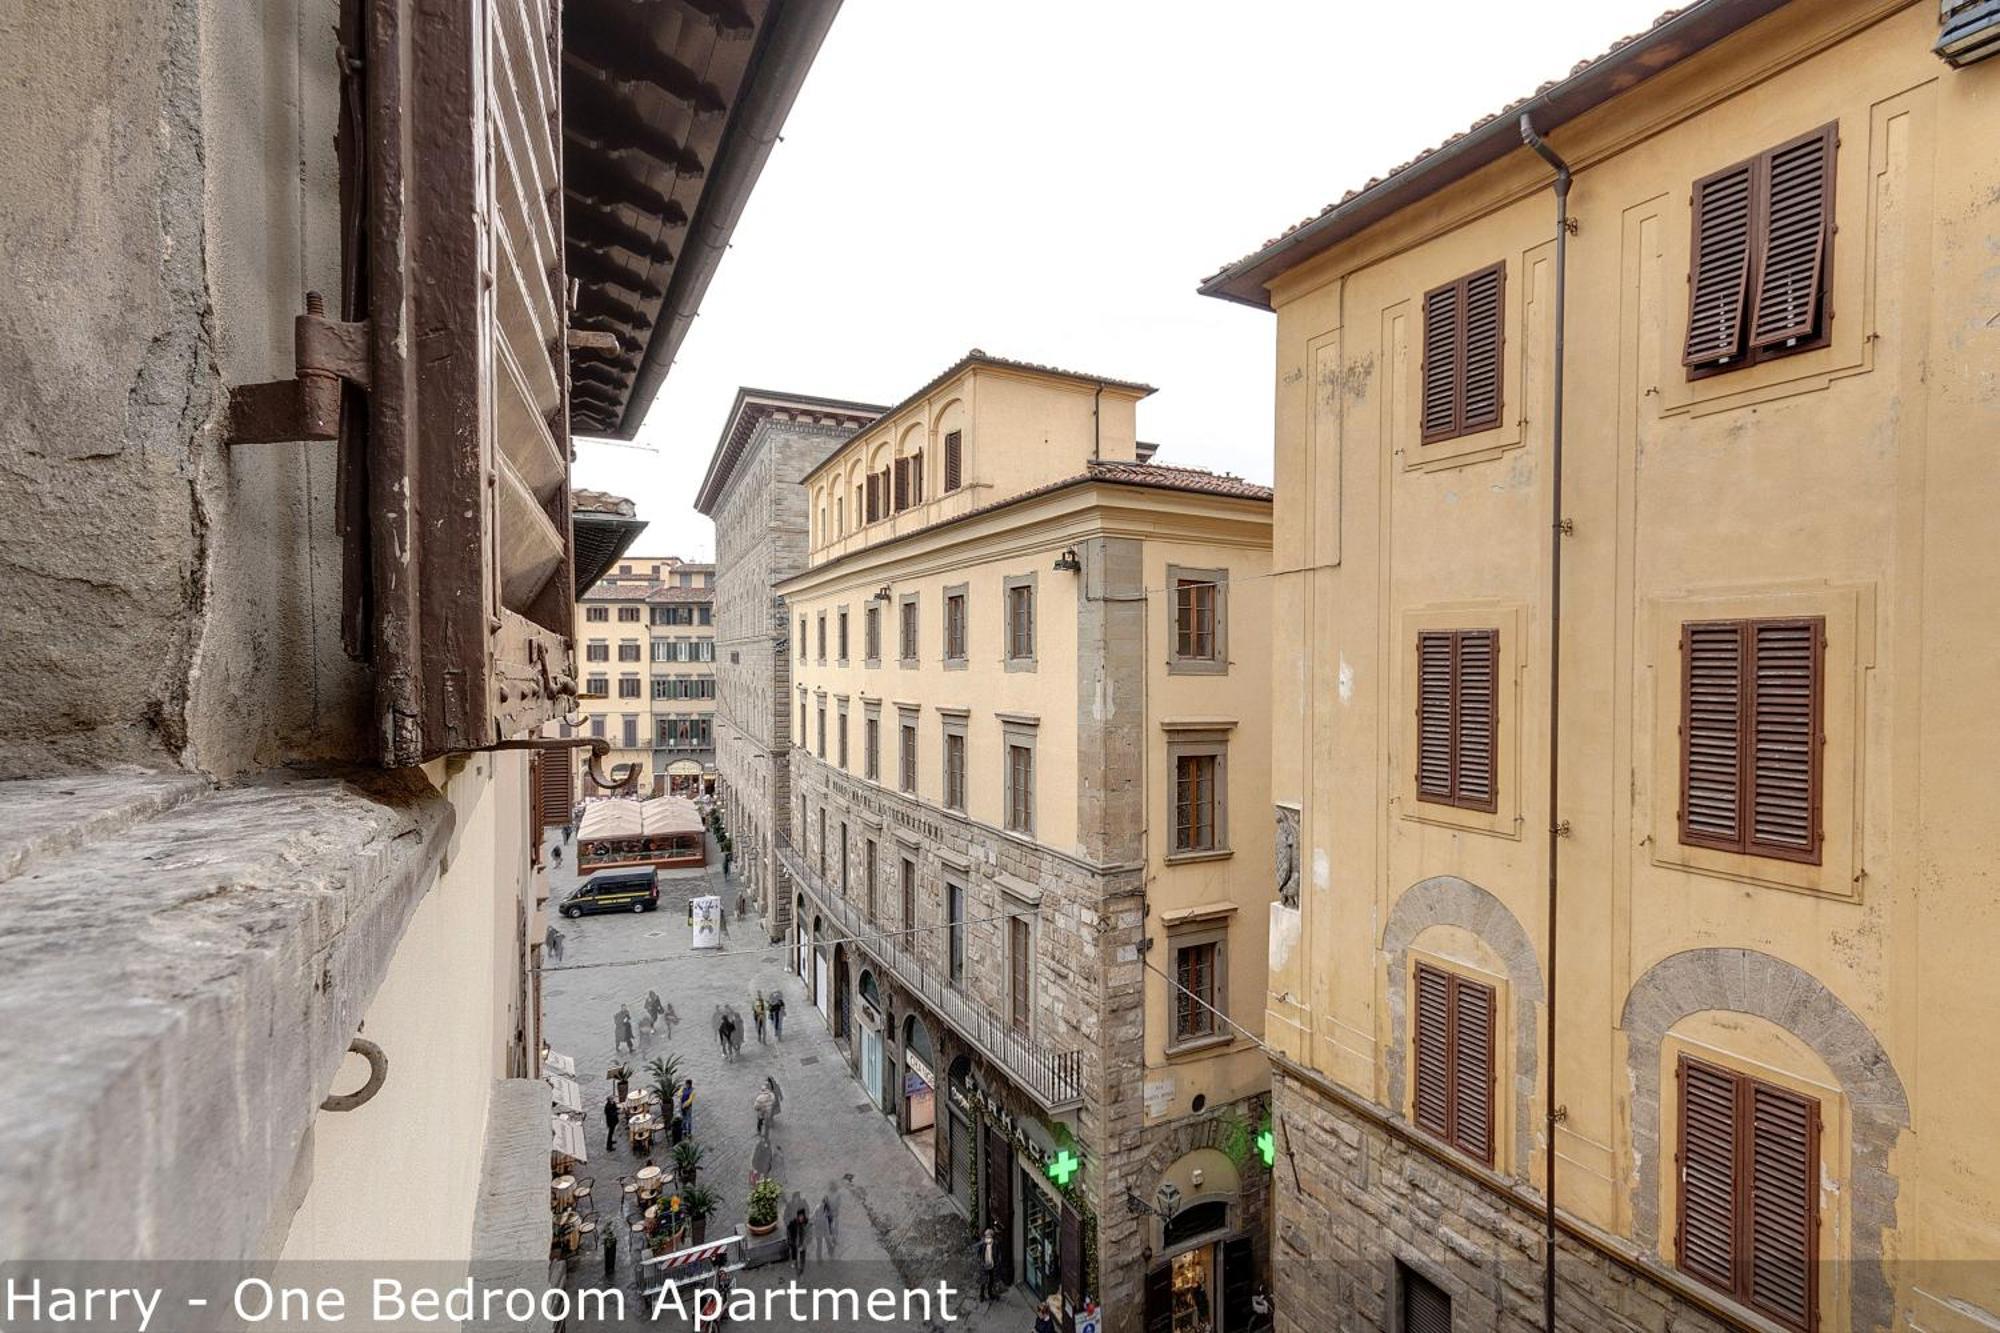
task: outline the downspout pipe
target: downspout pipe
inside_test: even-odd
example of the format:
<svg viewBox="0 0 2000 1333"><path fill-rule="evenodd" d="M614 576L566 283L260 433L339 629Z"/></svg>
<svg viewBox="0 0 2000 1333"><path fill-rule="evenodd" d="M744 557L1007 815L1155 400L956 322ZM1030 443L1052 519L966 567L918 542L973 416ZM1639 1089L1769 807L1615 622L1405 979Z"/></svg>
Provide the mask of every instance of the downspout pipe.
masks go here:
<svg viewBox="0 0 2000 1333"><path fill-rule="evenodd" d="M1556 1333L1558 1217L1557 1212L1557 1130L1565 1114L1557 1099L1557 978L1559 847L1568 827L1559 815L1561 611L1563 542L1566 532L1563 498L1566 243L1573 226L1568 211L1572 169L1535 130L1526 111L1518 119L1522 141L1553 168L1556 209L1555 254L1553 405L1550 447L1551 516L1549 578L1548 810L1545 969L1547 1045L1545 1084L1543 1333Z"/></svg>

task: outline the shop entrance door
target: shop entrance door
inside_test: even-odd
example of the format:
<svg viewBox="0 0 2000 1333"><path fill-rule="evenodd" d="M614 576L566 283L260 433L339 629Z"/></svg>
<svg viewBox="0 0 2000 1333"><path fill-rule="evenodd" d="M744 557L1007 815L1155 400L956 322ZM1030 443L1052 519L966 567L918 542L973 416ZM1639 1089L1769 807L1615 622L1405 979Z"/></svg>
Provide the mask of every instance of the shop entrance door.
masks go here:
<svg viewBox="0 0 2000 1333"><path fill-rule="evenodd" d="M884 1107L883 1044L880 1032L864 1023L861 1028L860 1038L861 1052L861 1077L864 1088L870 1100L879 1108Z"/></svg>
<svg viewBox="0 0 2000 1333"><path fill-rule="evenodd" d="M999 1249L998 1275L1002 1285L1012 1285L1014 1278L1013 1255L1013 1179L1014 1161L1012 1148L1007 1138L989 1125L985 1129L985 1224L993 1228Z"/></svg>

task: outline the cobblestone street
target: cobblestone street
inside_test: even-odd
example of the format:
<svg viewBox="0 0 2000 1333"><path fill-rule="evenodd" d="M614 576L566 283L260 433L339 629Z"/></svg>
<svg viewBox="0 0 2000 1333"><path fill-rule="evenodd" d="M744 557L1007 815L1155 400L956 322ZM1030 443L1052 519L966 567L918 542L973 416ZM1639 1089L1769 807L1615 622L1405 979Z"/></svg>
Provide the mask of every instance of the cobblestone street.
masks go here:
<svg viewBox="0 0 2000 1333"><path fill-rule="evenodd" d="M959 1328L1027 1330L1034 1310L1018 1289L990 1306L980 1305L969 1226L898 1136L894 1123L869 1103L825 1025L785 966L786 950L766 944L754 918L735 919L735 883L724 881L712 842L708 869L662 873L659 911L562 919L554 911L576 882L573 843L549 872L551 920L563 937L562 958L544 958L544 1036L553 1049L575 1058L591 1160L576 1174L592 1179L600 1224L617 1226L621 1178L644 1162L623 1140L607 1154L602 1107L610 1086L604 1072L617 1062L613 1016L621 1002L631 1010L636 1029L650 989L679 1016L670 1037L664 1024L625 1061L634 1069L633 1086L651 1086L645 1062L670 1052L694 1083L694 1138L705 1152L699 1180L720 1198L707 1235L716 1239L743 1230L755 1128L754 1096L769 1075L783 1092L772 1136L787 1215L802 1201L814 1219L813 1256L800 1283L817 1288L953 1287L950 1307ZM687 901L705 892L722 897L732 933L720 951L692 950L686 920ZM607 1281L594 1248L573 1269L573 1286L619 1285L636 1311L631 1234L621 1228L614 1279ZM784 1040L759 1043L750 1017L752 997L781 990L786 999ZM747 1026L740 1059L724 1060L711 1017L720 1006L734 1006ZM793 1274L782 1262L740 1273L738 1285L754 1290L784 1285ZM822 1198L830 1201L837 1219L831 1256L818 1220ZM917 1328L944 1324L938 1317L866 1325ZM661 1137L651 1156L664 1167L672 1154ZM822 1321L855 1328L857 1320Z"/></svg>

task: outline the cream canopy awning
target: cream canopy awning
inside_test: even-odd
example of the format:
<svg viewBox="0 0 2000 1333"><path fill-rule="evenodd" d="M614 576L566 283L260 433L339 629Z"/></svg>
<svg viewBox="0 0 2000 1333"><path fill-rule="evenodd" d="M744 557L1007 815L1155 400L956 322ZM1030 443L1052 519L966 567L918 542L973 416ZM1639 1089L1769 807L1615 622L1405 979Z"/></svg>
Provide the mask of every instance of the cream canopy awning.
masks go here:
<svg viewBox="0 0 2000 1333"><path fill-rule="evenodd" d="M645 800L610 799L594 802L586 809L578 832L581 839L633 837L667 834L689 834L702 832L703 824L700 812L690 800L681 797L666 796Z"/></svg>

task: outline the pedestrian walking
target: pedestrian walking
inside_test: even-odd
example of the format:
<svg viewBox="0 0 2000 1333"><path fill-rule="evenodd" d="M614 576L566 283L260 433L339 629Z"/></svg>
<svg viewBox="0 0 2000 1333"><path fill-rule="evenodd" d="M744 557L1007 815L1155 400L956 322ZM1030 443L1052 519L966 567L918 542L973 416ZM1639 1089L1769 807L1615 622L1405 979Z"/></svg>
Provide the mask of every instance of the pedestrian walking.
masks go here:
<svg viewBox="0 0 2000 1333"><path fill-rule="evenodd" d="M1051 1297L1038 1305L1033 1329L1035 1333L1057 1333L1058 1325L1054 1310L1055 1299Z"/></svg>
<svg viewBox="0 0 2000 1333"><path fill-rule="evenodd" d="M561 827L561 841L566 844L573 838L574 826L567 823Z"/></svg>
<svg viewBox="0 0 2000 1333"><path fill-rule="evenodd" d="M773 1102L772 1115L773 1121L781 1111L783 1096L782 1089L777 1083L774 1077L767 1075L765 1082L766 1089L772 1094Z"/></svg>
<svg viewBox="0 0 2000 1333"><path fill-rule="evenodd" d="M723 875L726 880L729 877L733 860L733 853L730 851L725 851L723 857Z"/></svg>
<svg viewBox="0 0 2000 1333"><path fill-rule="evenodd" d="M665 1007L662 1017L662 1021L666 1028L667 1038L671 1041L673 1034L673 1028L680 1021L674 1007L669 1003Z"/></svg>
<svg viewBox="0 0 2000 1333"><path fill-rule="evenodd" d="M770 1139L767 1126L766 1132L758 1138L753 1147L748 1183L753 1186L762 1178L774 1176L777 1170L779 1154L777 1147Z"/></svg>
<svg viewBox="0 0 2000 1333"><path fill-rule="evenodd" d="M616 1132L620 1117L620 1107L615 1092L608 1093L603 1108L603 1114L606 1125L606 1152L612 1151L615 1146Z"/></svg>
<svg viewBox="0 0 2000 1333"><path fill-rule="evenodd" d="M782 1026L785 1003L781 992L774 991L769 1004L769 1011L775 1039L782 1042Z"/></svg>
<svg viewBox="0 0 2000 1333"><path fill-rule="evenodd" d="M795 1274L803 1275L810 1224L806 1209L801 1205L792 1215L787 1225L787 1237Z"/></svg>
<svg viewBox="0 0 2000 1333"><path fill-rule="evenodd" d="M731 1027L731 1035L732 1055L740 1058L746 1025L741 1013L731 1005L724 1008Z"/></svg>
<svg viewBox="0 0 2000 1333"><path fill-rule="evenodd" d="M833 1195L830 1191L822 1197L818 1212L819 1241L823 1257L829 1259L833 1258L836 1242L837 1207Z"/></svg>
<svg viewBox="0 0 2000 1333"><path fill-rule="evenodd" d="M726 1061L732 1060L735 1053L735 1041L736 1029L733 1019L725 1012L719 1030L723 1055Z"/></svg>
<svg viewBox="0 0 2000 1333"><path fill-rule="evenodd" d="M629 1051L636 1051L632 1019L628 1008L621 1004L614 1014L614 1053Z"/></svg>
<svg viewBox="0 0 2000 1333"><path fill-rule="evenodd" d="M997 1269L999 1254L995 1230L990 1225L982 1233L976 1244L976 1253L981 1275L981 1300L990 1303L997 1295Z"/></svg>
<svg viewBox="0 0 2000 1333"><path fill-rule="evenodd" d="M692 1078L687 1078L681 1085L678 1096L679 1115L684 1136L693 1136L693 1116L694 1082Z"/></svg>
<svg viewBox="0 0 2000 1333"><path fill-rule="evenodd" d="M761 1045L766 1044L766 1033L768 1009L764 996L760 993L753 998L752 1015L758 1040Z"/></svg>
<svg viewBox="0 0 2000 1333"><path fill-rule="evenodd" d="M728 1045L724 1031L725 1013L719 1004L712 1008L711 1024L716 1034L719 1048L726 1058L728 1051Z"/></svg>
<svg viewBox="0 0 2000 1333"><path fill-rule="evenodd" d="M656 991L649 989L646 994L644 1004L645 1011L657 1022L666 1013L666 1009Z"/></svg>
<svg viewBox="0 0 2000 1333"><path fill-rule="evenodd" d="M775 1099L767 1086L759 1089L753 1100L753 1108L756 1118L756 1133L761 1138L769 1132L772 1116L775 1106Z"/></svg>
<svg viewBox="0 0 2000 1333"><path fill-rule="evenodd" d="M560 866L562 859L562 845L559 843L551 849L551 856L552 864Z"/></svg>

